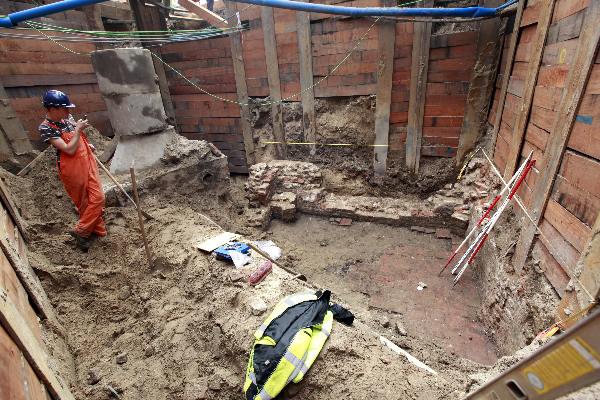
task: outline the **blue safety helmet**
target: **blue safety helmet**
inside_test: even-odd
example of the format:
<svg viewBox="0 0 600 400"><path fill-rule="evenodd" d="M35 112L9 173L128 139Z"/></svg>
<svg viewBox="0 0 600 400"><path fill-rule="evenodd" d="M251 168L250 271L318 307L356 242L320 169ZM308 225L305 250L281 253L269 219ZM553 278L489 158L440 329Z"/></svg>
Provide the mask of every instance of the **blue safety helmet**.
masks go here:
<svg viewBox="0 0 600 400"><path fill-rule="evenodd" d="M72 108L76 106L71 103L67 95L61 91L55 90L49 90L44 94L43 99L43 106L47 108L50 107L61 107Z"/></svg>

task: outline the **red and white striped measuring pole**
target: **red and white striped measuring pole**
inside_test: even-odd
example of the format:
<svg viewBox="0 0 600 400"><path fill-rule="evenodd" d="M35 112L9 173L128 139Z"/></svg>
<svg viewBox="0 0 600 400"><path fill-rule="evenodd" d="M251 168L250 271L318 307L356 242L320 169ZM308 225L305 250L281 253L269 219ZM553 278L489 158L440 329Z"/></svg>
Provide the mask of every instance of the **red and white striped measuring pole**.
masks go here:
<svg viewBox="0 0 600 400"><path fill-rule="evenodd" d="M446 263L440 271L438 275L439 277L448 266L473 234L485 220L507 190L509 190L511 186L525 168L533 153L531 152L527 158L519 168L515 174L503 188L496 196L488 208L484 212L478 221L458 247L454 251L449 258Z"/></svg>
<svg viewBox="0 0 600 400"><path fill-rule="evenodd" d="M476 248L453 281L455 286L467 268L473 261L475 257L487 239L490 231L491 231L506 207L510 202L518 190L520 186L529 172L533 167L535 163L535 160L529 160L525 169L517 181L509 194L501 206L484 227L474 243L477 243ZM453 273L458 268L458 264L453 270Z"/></svg>

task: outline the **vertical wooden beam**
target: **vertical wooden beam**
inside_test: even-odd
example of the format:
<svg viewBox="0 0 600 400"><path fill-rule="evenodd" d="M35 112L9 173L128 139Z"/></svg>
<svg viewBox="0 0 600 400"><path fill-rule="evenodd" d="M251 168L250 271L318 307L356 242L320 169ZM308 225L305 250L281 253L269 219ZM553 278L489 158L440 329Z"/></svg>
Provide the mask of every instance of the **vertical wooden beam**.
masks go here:
<svg viewBox="0 0 600 400"><path fill-rule="evenodd" d="M494 153L495 149L495 145L500 127L509 83L514 59L516 52L520 29L520 25L525 4L525 0L520 0L517 7L517 12L514 20L514 24L510 42L507 52L507 56L500 91L493 128L492 135L490 142L492 146L491 152Z"/></svg>
<svg viewBox="0 0 600 400"><path fill-rule="evenodd" d="M462 126L456 158L457 165L461 164L466 154L470 152L483 134L487 115L490 105L497 74L500 56L503 43L503 36L506 20L499 18L493 18L480 22L477 46L477 57L469 87ZM486 0L482 4L487 7L496 7L502 2L498 0Z"/></svg>
<svg viewBox="0 0 600 400"><path fill-rule="evenodd" d="M316 123L313 81L312 54L310 19L310 13L304 12L296 12L296 19L297 35L298 45L301 93L302 111L303 109L302 120L302 124L305 142L313 143L316 141ZM310 154L314 156L316 149L314 143L310 146Z"/></svg>
<svg viewBox="0 0 600 400"><path fill-rule="evenodd" d="M167 29L166 19L162 9L158 7L146 5L144 0L128 0L136 23L137 30L144 31L151 31L155 30L166 31ZM153 56L152 58L154 66L158 79L158 84L166 114L169 118L171 124L177 127L174 106L170 94L165 68L162 62ZM150 51L160 57L160 47L149 47ZM148 43L142 43L142 46L148 48Z"/></svg>
<svg viewBox="0 0 600 400"><path fill-rule="evenodd" d="M286 150L285 137L283 125L283 112L281 102L281 89L278 62L273 13L273 8L263 6L261 9L261 20L263 32L268 81L270 93L270 100L276 103L271 105L271 112L273 132L275 141L280 142L276 145L276 156L281 159L286 159Z"/></svg>
<svg viewBox="0 0 600 400"><path fill-rule="evenodd" d="M388 151L388 143L390 123L390 114L392 83L392 78L394 66L395 28L396 22L383 20L378 25L378 62L376 96L374 159L374 173L376 177L383 177L386 172L386 167ZM388 0L381 0L382 6L387 7L393 6L396 2Z"/></svg>
<svg viewBox="0 0 600 400"><path fill-rule="evenodd" d="M15 155L21 155L26 154L32 150L32 145L23 126L16 113L10 104L10 100L3 86L0 83L0 128L6 140L7 145L6 149L2 149L2 151L11 152Z"/></svg>
<svg viewBox="0 0 600 400"><path fill-rule="evenodd" d="M414 22L414 29L412 51L409 103L406 145L406 164L409 169L414 172L418 172L420 159L421 146L424 109L426 93L432 22ZM433 0L428 0L423 3L424 8L433 6Z"/></svg>
<svg viewBox="0 0 600 400"><path fill-rule="evenodd" d="M242 49L241 32L229 32L230 39L231 53L233 63L234 73L236 83L237 97L240 107L241 116L240 121L244 143L247 165L249 166L255 163L255 154L253 137L250 122L250 113L248 103L249 101ZM229 1L225 1L225 5L227 13L226 16L232 26L237 20L231 17L237 13L236 4Z"/></svg>
<svg viewBox="0 0 600 400"><path fill-rule="evenodd" d="M533 41L531 54L524 85L524 90L521 109L518 112L511 139L511 143L504 173L504 178L508 181L515 171L519 160L531 108L535 89L537 81L538 72L543 53L549 27L551 23L554 7L556 0L538 0L540 13L536 31L536 35Z"/></svg>
<svg viewBox="0 0 600 400"><path fill-rule="evenodd" d="M513 263L516 269L520 270L524 265L535 236L537 226L541 220L549 198L575 119L577 111L585 90L586 85L594 63L600 38L600 31L596 22L600 19L600 1L591 1L586 10L584 23L578 41L578 48L569 70L567 81L544 154L544 163L537 178L531 197L532 201L530 214L535 222L526 223L522 230L516 246Z"/></svg>

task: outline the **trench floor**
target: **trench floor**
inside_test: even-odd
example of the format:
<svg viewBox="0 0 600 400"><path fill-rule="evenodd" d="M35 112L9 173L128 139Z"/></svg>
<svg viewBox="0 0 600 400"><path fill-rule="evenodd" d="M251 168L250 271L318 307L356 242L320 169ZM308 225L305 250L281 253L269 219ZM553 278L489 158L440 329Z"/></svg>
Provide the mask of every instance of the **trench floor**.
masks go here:
<svg viewBox="0 0 600 400"><path fill-rule="evenodd" d="M304 274L309 281L328 289L345 301L359 317L369 317L368 312L389 314L391 322L396 316L402 321L409 335L422 341L436 342L450 354L488 365L493 364L497 358L494 347L476 316L481 301L472 272L466 272L456 287L452 288L452 275L447 271L439 278L438 273L453 249L452 240L438 238L433 234L426 234L407 229L365 222L354 222L350 227L330 223L326 218L302 215L296 222L288 224L277 220L271 221L270 238L283 249L283 253L296 271ZM424 290L417 290L420 281L428 285ZM454 238L454 242L459 242L461 238Z"/></svg>

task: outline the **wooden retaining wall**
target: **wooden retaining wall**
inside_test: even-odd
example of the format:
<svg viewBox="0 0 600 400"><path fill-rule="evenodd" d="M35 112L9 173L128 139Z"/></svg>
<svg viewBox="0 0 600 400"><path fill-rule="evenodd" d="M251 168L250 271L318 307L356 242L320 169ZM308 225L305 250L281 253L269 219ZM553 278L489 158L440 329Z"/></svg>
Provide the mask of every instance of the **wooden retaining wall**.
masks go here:
<svg viewBox="0 0 600 400"><path fill-rule="evenodd" d="M510 38L506 40L502 58L503 62L496 86L493 106L487 120L494 125L495 140L494 161L506 177L513 174L515 168L532 150L537 167L528 177L519 193L534 222L525 219L513 259L516 269L522 268L531 251L541 260L541 267L549 281L562 298L570 281L577 285L578 264L592 235L592 230L600 214L600 111L597 100L600 93L600 60L598 49L600 5L593 0L530 0L525 3L520 23L511 35L517 35L514 47L509 46ZM502 91L502 81L507 73L509 77L506 91ZM535 233L538 226L541 233Z"/></svg>

